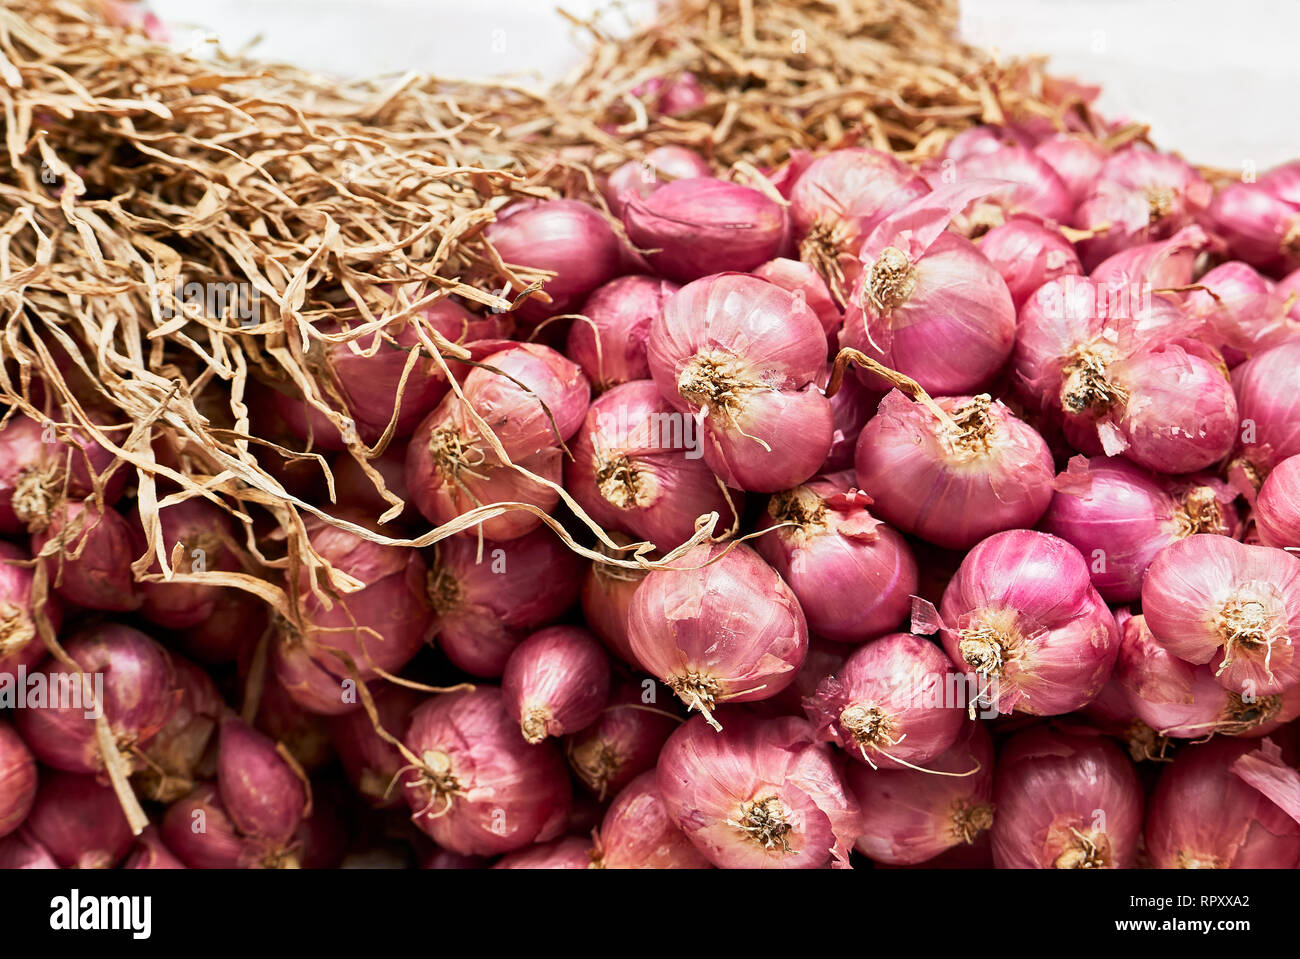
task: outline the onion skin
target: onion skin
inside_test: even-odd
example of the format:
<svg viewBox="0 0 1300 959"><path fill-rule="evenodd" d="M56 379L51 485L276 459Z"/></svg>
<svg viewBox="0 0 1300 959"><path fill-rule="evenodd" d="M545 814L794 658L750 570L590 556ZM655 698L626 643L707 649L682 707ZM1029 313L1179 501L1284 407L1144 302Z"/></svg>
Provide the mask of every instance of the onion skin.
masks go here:
<svg viewBox="0 0 1300 959"><path fill-rule="evenodd" d="M1264 481L1255 503L1254 518L1260 541L1263 545L1286 548L1300 547L1300 456L1291 456L1279 463Z"/></svg>
<svg viewBox="0 0 1300 959"><path fill-rule="evenodd" d="M1245 545L1223 536L1196 534L1163 549L1149 569L1142 588L1142 605L1146 621L1155 639L1176 656L1194 664L1214 663L1219 684L1245 695L1272 695L1300 683L1300 559L1274 547Z"/></svg>
<svg viewBox="0 0 1300 959"><path fill-rule="evenodd" d="M184 863L166 848L155 828L151 826L146 828L136 840L136 847L122 865L123 869L182 869L187 868Z"/></svg>
<svg viewBox="0 0 1300 959"><path fill-rule="evenodd" d="M416 825L442 847L467 855L497 855L556 838L564 828L571 801L568 772L557 748L549 743L529 744L520 736L517 722L507 714L501 690L482 685L473 691L440 695L414 710L405 740L407 747L430 768L408 777L403 788Z"/></svg>
<svg viewBox="0 0 1300 959"><path fill-rule="evenodd" d="M623 383L650 378L650 371L646 355L646 343L652 321L661 314L667 301L680 287L676 284L654 277L635 275L620 277L593 291L580 311L591 322L574 321L567 336L565 354L579 365L598 393Z"/></svg>
<svg viewBox="0 0 1300 959"><path fill-rule="evenodd" d="M1180 751L1173 763L1164 770L1152 796L1146 824L1146 849L1155 868L1294 868L1300 865L1300 823L1237 774L1235 764L1244 756L1272 745L1267 739L1265 745L1219 738Z"/></svg>
<svg viewBox="0 0 1300 959"><path fill-rule="evenodd" d="M989 537L969 552L943 595L941 612L943 646L958 668L973 671L978 690L988 688L981 698L1002 713L1016 710L1038 716L1062 715L1082 707L1100 692L1112 672L1120 641L1114 618L1090 582L1088 566L1075 548L1062 539L1040 532L1016 529Z"/></svg>
<svg viewBox="0 0 1300 959"><path fill-rule="evenodd" d="M847 865L849 848L859 831L860 811L844 786L841 763L827 744L815 742L811 725L794 717L760 720L738 713L727 716L727 728L720 734L709 728L704 717L694 717L678 729L666 743L658 765L657 782L670 818L714 865L723 868L816 868Z"/></svg>
<svg viewBox="0 0 1300 959"><path fill-rule="evenodd" d="M621 216L629 195L644 199L666 182L682 179L709 177L712 172L707 162L695 151L676 145L664 145L648 152L641 161L630 160L622 164L609 174L602 191L612 210ZM666 174L668 179L661 178L660 174Z"/></svg>
<svg viewBox="0 0 1300 959"><path fill-rule="evenodd" d="M24 830L0 839L0 870L43 869L56 869L61 868L51 854Z"/></svg>
<svg viewBox="0 0 1300 959"><path fill-rule="evenodd" d="M831 449L820 472L829 473L853 469L858 438L864 426L875 415L882 396L868 388L855 376L846 378L841 382L839 390L830 398L834 429Z"/></svg>
<svg viewBox="0 0 1300 959"><path fill-rule="evenodd" d="M17 564L31 559L24 550L7 542L0 541L0 673L16 674L20 666L31 670L45 657L46 649L38 633L31 604L31 591L34 574L31 569ZM62 621L62 611L57 596L49 595L45 604L45 613L56 634Z"/></svg>
<svg viewBox="0 0 1300 959"><path fill-rule="evenodd" d="M646 575L645 571L628 569L593 561L584 576L581 588L581 607L584 621L609 652L637 670L641 668L630 643L628 627L628 618L633 596L637 588Z"/></svg>
<svg viewBox="0 0 1300 959"><path fill-rule="evenodd" d="M953 745L927 762L927 769L956 774L977 770L969 776L940 776L912 770L873 770L861 763L849 764L846 774L849 789L862 810L862 832L855 844L858 850L875 861L890 865L910 865L925 862L952 848L971 845L987 833L993 820L994 757L992 739L981 722L965 721Z"/></svg>
<svg viewBox="0 0 1300 959"><path fill-rule="evenodd" d="M125 816L112 789L99 783L95 777L62 772L48 772L42 776L35 802L24 824L24 830L64 868L95 869L112 868L126 855L134 840Z"/></svg>
<svg viewBox="0 0 1300 959"><path fill-rule="evenodd" d="M593 869L591 840L580 837L566 837L506 854L493 865L492 869Z"/></svg>
<svg viewBox="0 0 1300 959"><path fill-rule="evenodd" d="M829 345L833 345L843 320L842 312L835 302L823 279L812 266L801 261L778 257L757 267L751 272L756 276L802 298L817 316L826 334Z"/></svg>
<svg viewBox="0 0 1300 959"><path fill-rule="evenodd" d="M658 188L644 199L625 195L622 217L629 239L639 249L650 251L645 254L657 273L683 284L710 274L747 271L780 254L788 239L789 227L784 209L767 195L745 186L709 177L676 180Z"/></svg>
<svg viewBox="0 0 1300 959"><path fill-rule="evenodd" d="M641 774L626 785L613 801L606 812L600 828L601 867L621 869L693 869L712 868L709 859L693 845L687 836L671 819L658 785L657 773L653 769Z"/></svg>
<svg viewBox="0 0 1300 959"><path fill-rule="evenodd" d="M356 710L330 720L331 740L354 791L369 805L378 809L399 808L403 803L400 787L395 781L405 761L397 749L377 734L367 713L363 710ZM424 698L413 690L393 684L385 684L372 692L380 723L387 732L400 738L408 726L410 714Z"/></svg>
<svg viewBox="0 0 1300 959"><path fill-rule="evenodd" d="M212 680L207 673L180 657L171 657L175 680L174 705L165 723L150 739L144 751L147 761L136 775L135 783L148 798L165 803L171 802L186 794L193 788L201 762L226 707Z"/></svg>
<svg viewBox="0 0 1300 959"><path fill-rule="evenodd" d="M36 762L18 734L8 722L0 722L0 838L9 835L21 825L33 805L37 790L37 771Z"/></svg>
<svg viewBox="0 0 1300 959"><path fill-rule="evenodd" d="M634 653L646 669L675 691L684 703L708 716L717 703L754 701L771 698L792 682L807 651L808 637L806 621L794 594L777 573L746 545L735 545L728 553L722 544L705 544L687 551L672 569L651 571L636 592L629 615L629 637Z"/></svg>
<svg viewBox="0 0 1300 959"><path fill-rule="evenodd" d="M159 518L162 529L161 545L170 562L172 551L178 544L182 546L182 558L174 570L183 573L200 573L206 571L243 571L239 561L234 530L225 512L213 504L198 498L193 498L159 511ZM137 586L141 597L141 615L158 625L169 629L184 630L211 619L218 606L224 587L191 583L143 582ZM161 570L156 561L147 571L157 575Z"/></svg>
<svg viewBox="0 0 1300 959"><path fill-rule="evenodd" d="M1035 153L1052 167L1065 184L1071 207L1076 206L1087 195L1105 163L1108 154L1100 145L1075 135L1058 134L1040 142L1033 147Z"/></svg>
<svg viewBox="0 0 1300 959"><path fill-rule="evenodd" d="M990 230L980 238L978 249L993 265L1003 278L1017 310L1043 283L1061 276L1083 274L1082 266L1072 245L1060 233L1026 217L1016 216Z"/></svg>
<svg viewBox="0 0 1300 959"><path fill-rule="evenodd" d="M602 801L621 790L636 777L654 768L664 742L681 721L673 714L646 703L642 685L628 681L613 689L607 705L592 724L567 738L565 745L566 754L575 776Z"/></svg>
<svg viewBox="0 0 1300 959"><path fill-rule="evenodd" d="M583 729L596 720L608 699L610 680L609 661L600 644L586 631L575 627L555 626L532 634L511 653L502 676L502 692L508 713L519 723L524 739L531 744Z"/></svg>
<svg viewBox="0 0 1300 959"><path fill-rule="evenodd" d="M101 512L91 499L80 503L69 502L52 517L46 527L32 536L32 552L37 555L51 540L61 542L62 551L45 559L50 582L63 600L91 609L118 612L131 612L141 605L142 595L131 574L130 565L143 551L142 534L115 510L107 509Z"/></svg>
<svg viewBox="0 0 1300 959"><path fill-rule="evenodd" d="M920 404L912 403L895 391L885 397L876 416L869 420L859 437L855 458L857 483L873 499L873 511L894 527L946 548L965 549L994 532L1034 525L1046 510L1053 496L1054 469L1050 451L1040 435L999 403L990 403L987 397L945 397L935 401L956 420L958 430L954 432Z"/></svg>
<svg viewBox="0 0 1300 959"><path fill-rule="evenodd" d="M296 773L278 753L271 740L231 715L221 721L217 773L220 797L232 821L243 835L275 845L285 844L299 826L306 806L306 791Z"/></svg>
<svg viewBox="0 0 1300 959"><path fill-rule="evenodd" d="M1245 455L1263 473L1282 460L1300 453L1300 339L1259 353L1233 370L1232 381L1238 404L1241 428L1241 446Z"/></svg>
<svg viewBox="0 0 1300 959"><path fill-rule="evenodd" d="M1100 736L1070 735L1039 727L1022 732L1006 743L999 755L994 787L995 817L992 830L993 857L996 868L1132 868L1135 863L1138 837L1142 827L1143 794L1133 766L1114 743Z"/></svg>
<svg viewBox="0 0 1300 959"><path fill-rule="evenodd" d="M60 507L56 501L66 485L69 500L83 500L94 492L94 476L105 472L117 458L80 430L71 430L71 440L60 439L53 429L18 413L0 427L0 534L37 533L42 531ZM128 470L118 469L104 483L103 500L109 507L120 498L126 482Z"/></svg>

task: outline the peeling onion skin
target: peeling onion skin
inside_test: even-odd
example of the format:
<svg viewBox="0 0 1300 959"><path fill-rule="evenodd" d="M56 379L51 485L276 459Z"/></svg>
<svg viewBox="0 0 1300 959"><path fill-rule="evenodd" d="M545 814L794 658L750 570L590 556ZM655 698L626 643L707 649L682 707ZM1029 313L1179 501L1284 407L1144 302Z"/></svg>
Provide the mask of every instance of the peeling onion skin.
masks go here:
<svg viewBox="0 0 1300 959"><path fill-rule="evenodd" d="M464 855L496 855L554 839L564 830L572 801L567 768L555 745L544 742L531 746L520 736L518 723L507 714L501 690L483 685L473 691L439 695L415 710L405 740L407 747L439 776L435 783L427 770L408 773L402 785L415 824L441 846Z"/></svg>
<svg viewBox="0 0 1300 959"><path fill-rule="evenodd" d="M657 781L670 817L701 853L719 868L817 868L848 865L849 848L859 832L860 810L845 788L841 757L835 756L828 744L815 742L811 725L792 716L764 721L734 710L725 716L725 729L718 734L699 716L688 721L669 738L659 760Z"/></svg>
<svg viewBox="0 0 1300 959"><path fill-rule="evenodd" d="M1284 460L1273 469L1263 483L1255 503L1254 518L1260 541L1263 545L1284 548L1300 548L1300 456L1292 456Z"/></svg>
<svg viewBox="0 0 1300 959"><path fill-rule="evenodd" d="M993 821L994 750L991 737L981 722L966 720L952 746L926 763L927 768L950 773L975 772L968 776L944 776L909 770L873 770L862 764L849 764L846 773L849 788L862 810L862 832L855 844L858 851L879 863L902 866L923 863L954 847L968 846L985 836Z"/></svg>
<svg viewBox="0 0 1300 959"><path fill-rule="evenodd" d="M0 838L6 837L19 827L29 812L35 800L37 789L37 767L33 756L10 723L0 721Z"/></svg>
<svg viewBox="0 0 1300 959"><path fill-rule="evenodd" d="M626 869L712 869L712 863L671 819L658 785L657 772L652 768L628 783L614 799L605 814L600 829L601 866L605 868Z"/></svg>
<svg viewBox="0 0 1300 959"><path fill-rule="evenodd" d="M1147 851L1155 868L1295 868L1300 865L1300 823L1236 774L1233 765L1245 755L1262 749L1258 742L1216 738L1180 751L1173 762L1164 770L1151 797L1145 833Z"/></svg>
<svg viewBox="0 0 1300 959"><path fill-rule="evenodd" d="M24 824L24 830L64 868L105 869L115 867L128 852L135 839L113 789L99 783L95 777L48 770L42 777L36 800Z"/></svg>
<svg viewBox="0 0 1300 959"><path fill-rule="evenodd" d="M32 559L24 549L0 540L0 674L8 673L15 674L20 666L31 670L45 657L46 649L37 629L31 604L31 591L34 574L32 569L16 564ZM57 635L62 621L62 608L57 595L48 595L45 604L45 614Z"/></svg>
<svg viewBox="0 0 1300 959"><path fill-rule="evenodd" d="M580 837L566 837L506 854L490 868L497 869L593 869L591 840Z"/></svg>
<svg viewBox="0 0 1300 959"><path fill-rule="evenodd" d="M1113 742L1099 735L1071 735L1040 727L1017 734L1003 746L998 759L994 787L995 816L991 834L995 868L1133 868L1136 859L1137 843L1143 820L1143 793L1133 765Z"/></svg>
<svg viewBox="0 0 1300 959"><path fill-rule="evenodd" d="M502 678L502 691L508 712L520 725L522 735L529 743L538 743L548 737L557 737L583 729L596 720L608 700L610 681L609 661L601 646L586 630L569 626L555 626L536 632L523 641L509 656Z"/></svg>
<svg viewBox="0 0 1300 959"><path fill-rule="evenodd" d="M718 703L756 701L773 697L793 681L808 649L808 632L804 616L792 591L751 547L739 545L703 544L681 556L673 569L651 571L634 595L629 617L629 637L633 650L643 667L675 691L687 706L708 714Z"/></svg>
<svg viewBox="0 0 1300 959"><path fill-rule="evenodd" d="M1274 547L1245 545L1225 537L1199 533L1169 546L1152 562L1143 585L1142 602L1146 622L1155 639L1175 655L1194 664L1211 663L1215 668L1219 684L1243 695L1272 695L1300 684L1300 559Z"/></svg>
<svg viewBox="0 0 1300 959"><path fill-rule="evenodd" d="M579 364L596 392L602 392L623 383L651 378L646 353L646 344L651 324L662 312L667 301L680 287L676 284L650 276L632 275L617 278L594 291L588 298L580 311L590 322L574 321L567 336L565 351L568 357Z"/></svg>

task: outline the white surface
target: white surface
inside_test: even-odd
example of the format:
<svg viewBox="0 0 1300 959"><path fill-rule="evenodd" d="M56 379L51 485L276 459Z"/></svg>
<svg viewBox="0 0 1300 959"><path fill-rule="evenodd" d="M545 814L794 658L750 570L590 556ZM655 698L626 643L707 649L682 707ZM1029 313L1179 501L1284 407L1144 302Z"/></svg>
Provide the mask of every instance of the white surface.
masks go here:
<svg viewBox="0 0 1300 959"><path fill-rule="evenodd" d="M1102 111L1152 124L1155 142L1199 162L1237 169L1248 163L1261 169L1300 155L1300 60L1294 47L1300 34L1300 1L1287 0L963 0L963 31L972 41L1008 54L1046 53L1057 72L1104 86ZM578 61L577 31L554 11L557 4L581 17L604 5L600 0L408 0L178 0L151 0L151 5L173 28L179 44L201 43L204 31L216 31L227 48L236 49L261 35L256 54L265 59L294 62L316 70L356 75L419 71L461 77L507 74L542 83ZM628 9L642 13L653 9L652 0L628 0Z"/></svg>

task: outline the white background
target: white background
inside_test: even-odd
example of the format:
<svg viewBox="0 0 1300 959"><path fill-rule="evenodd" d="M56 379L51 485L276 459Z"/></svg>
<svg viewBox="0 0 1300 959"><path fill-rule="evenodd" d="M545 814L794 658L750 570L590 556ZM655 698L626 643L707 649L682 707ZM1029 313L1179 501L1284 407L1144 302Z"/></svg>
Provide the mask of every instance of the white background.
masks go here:
<svg viewBox="0 0 1300 959"><path fill-rule="evenodd" d="M1195 161L1234 169L1249 161L1261 169L1300 155L1300 0L964 0L963 31L970 40L1003 53L1049 53L1057 72L1104 85L1103 108L1108 114L1151 123L1156 142ZM151 0L151 7L172 26L177 45L190 46L210 30L231 50L260 37L254 52L263 59L289 61L323 72L369 75L413 70L458 77L484 77L504 73L541 82L561 74L581 58L573 27L555 12L555 0L203 0ZM581 17L604 5L600 0L561 0L565 9ZM654 10L651 0L627 0L627 8L642 13Z"/></svg>

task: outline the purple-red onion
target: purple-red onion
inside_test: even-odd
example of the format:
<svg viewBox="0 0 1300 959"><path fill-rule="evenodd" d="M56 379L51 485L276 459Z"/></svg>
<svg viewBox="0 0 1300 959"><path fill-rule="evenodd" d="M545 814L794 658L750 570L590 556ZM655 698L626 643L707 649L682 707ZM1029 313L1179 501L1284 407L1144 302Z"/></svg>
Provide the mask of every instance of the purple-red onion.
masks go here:
<svg viewBox="0 0 1300 959"><path fill-rule="evenodd" d="M1293 549L1300 548L1300 455L1289 457L1281 462L1271 471L1260 489L1254 508L1255 528L1263 545Z"/></svg>
<svg viewBox="0 0 1300 959"><path fill-rule="evenodd" d="M621 215L624 206L630 197L644 199L666 182L682 179L706 178L711 175L710 165L696 151L676 145L665 145L652 150L641 160L628 160L609 174L602 191L612 210Z"/></svg>
<svg viewBox="0 0 1300 959"><path fill-rule="evenodd" d="M588 298L580 311L590 322L574 321L568 333L565 351L568 357L578 363L596 391L600 392L629 381L649 379L650 371L646 355L646 343L652 321L662 314L667 301L679 288L675 283L653 277L634 275L620 277L595 290Z"/></svg>
<svg viewBox="0 0 1300 959"><path fill-rule="evenodd" d="M37 791L37 767L34 759L21 738L9 723L0 721L0 837L7 836L20 826L32 807Z"/></svg>
<svg viewBox="0 0 1300 959"><path fill-rule="evenodd" d="M64 868L103 869L114 867L129 851L134 837L113 789L98 782L94 776L51 771L43 773L35 802L24 824L24 831Z"/></svg>
<svg viewBox="0 0 1300 959"><path fill-rule="evenodd" d="M118 612L134 611L142 604L142 593L131 572L130 565L143 551L142 533L114 509L99 510L91 498L83 502L67 502L51 516L46 527L32 536L32 552L39 553L52 541L59 544L61 550L45 559L50 582L61 597L71 603L91 609Z"/></svg>
<svg viewBox="0 0 1300 959"><path fill-rule="evenodd" d="M532 745L548 737L577 732L594 722L605 705L609 694L610 670L608 658L598 642L583 629L567 626L555 626L535 632L512 651L503 671L501 686L507 711L519 724L524 739Z"/></svg>
<svg viewBox="0 0 1300 959"><path fill-rule="evenodd" d="M1015 216L985 233L977 244L979 250L997 270L1004 280L1017 310L1043 283L1061 276L1083 274L1082 266L1070 242L1057 230L1024 216Z"/></svg>
<svg viewBox="0 0 1300 959"><path fill-rule="evenodd" d="M20 666L31 669L45 656L46 649L38 634L31 603L31 591L34 574L30 567L18 565L31 559L23 549L0 540L0 674L15 674ZM62 621L61 607L56 596L47 596L44 612L56 633Z"/></svg>
<svg viewBox="0 0 1300 959"><path fill-rule="evenodd" d="M627 784L610 805L601 824L599 838L600 864L603 868L634 869L711 868L710 860L692 844L686 835L671 819L658 784L656 772L652 768Z"/></svg>
<svg viewBox="0 0 1300 959"><path fill-rule="evenodd" d="M568 737L565 745L567 757L576 777L602 801L622 788L640 774L653 769L663 744L680 721L674 714L654 704L653 688L649 696L642 685L627 680L612 691L608 703L593 723L579 732Z"/></svg>

